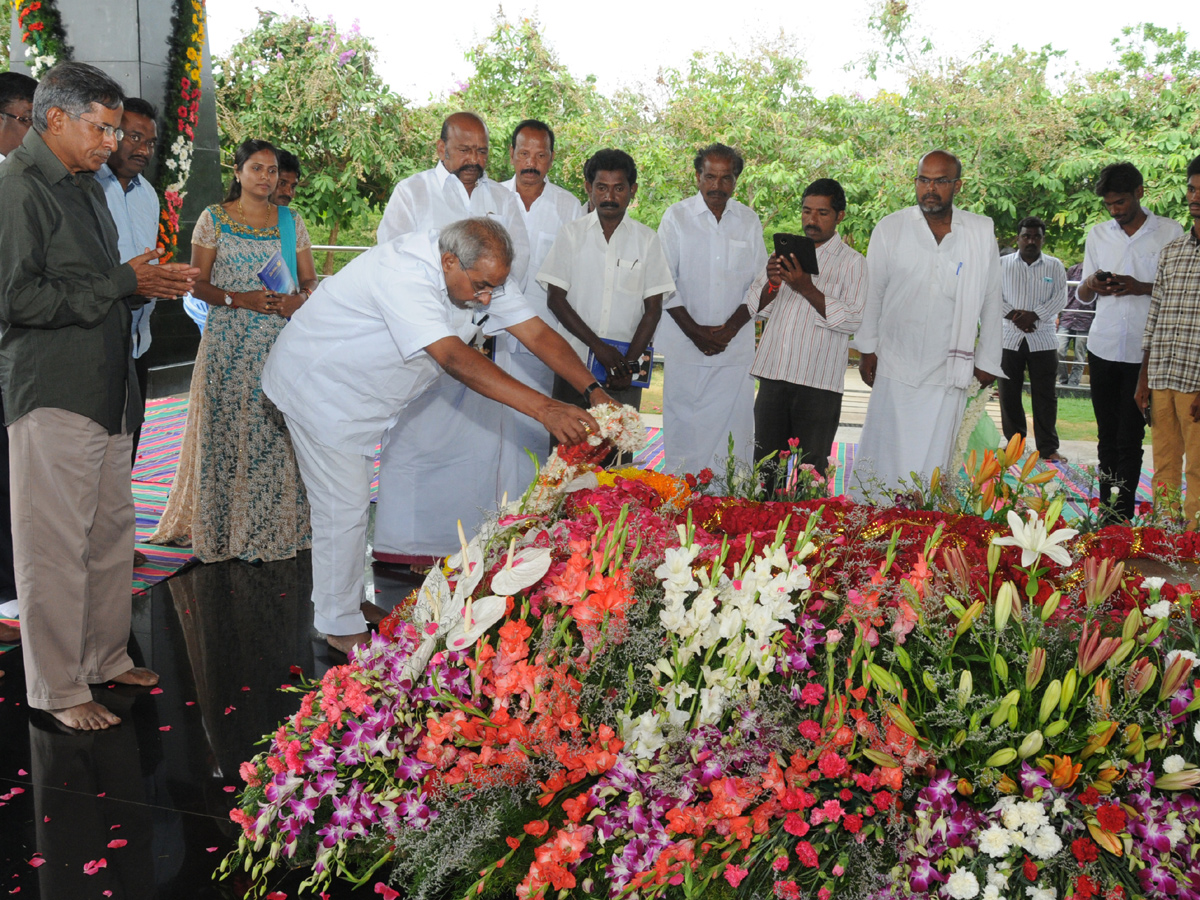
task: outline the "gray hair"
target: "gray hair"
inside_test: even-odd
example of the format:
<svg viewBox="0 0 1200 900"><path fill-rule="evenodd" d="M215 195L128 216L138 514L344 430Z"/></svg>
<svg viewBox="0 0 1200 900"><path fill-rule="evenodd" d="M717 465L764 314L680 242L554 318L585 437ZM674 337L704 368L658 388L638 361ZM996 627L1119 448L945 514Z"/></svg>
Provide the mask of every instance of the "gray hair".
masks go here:
<svg viewBox="0 0 1200 900"><path fill-rule="evenodd" d="M109 109L120 109L126 97L121 86L97 67L82 62L64 62L56 65L45 74L39 83L33 97L33 129L40 134L48 129L47 114L50 109L56 107L73 116L79 116L89 111L94 103Z"/></svg>
<svg viewBox="0 0 1200 900"><path fill-rule="evenodd" d="M438 243L440 252L453 254L464 269L472 268L481 257L495 257L511 268L515 253L513 243L508 231L496 220L486 217L476 217L460 220L441 230Z"/></svg>

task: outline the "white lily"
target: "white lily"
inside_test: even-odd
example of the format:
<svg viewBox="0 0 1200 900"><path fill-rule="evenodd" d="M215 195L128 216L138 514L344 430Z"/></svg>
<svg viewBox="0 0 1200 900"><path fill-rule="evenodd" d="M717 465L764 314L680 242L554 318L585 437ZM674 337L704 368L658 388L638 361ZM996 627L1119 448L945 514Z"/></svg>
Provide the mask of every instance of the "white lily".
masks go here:
<svg viewBox="0 0 1200 900"><path fill-rule="evenodd" d="M1027 568L1044 555L1063 567L1071 564L1071 556L1060 544L1076 536L1078 531L1068 528L1061 528L1048 535L1044 523L1035 512L1030 512L1028 524L1023 523L1015 512L1010 511L1007 516L1012 536L993 538L992 543L996 545L1015 546L1022 548L1021 565Z"/></svg>

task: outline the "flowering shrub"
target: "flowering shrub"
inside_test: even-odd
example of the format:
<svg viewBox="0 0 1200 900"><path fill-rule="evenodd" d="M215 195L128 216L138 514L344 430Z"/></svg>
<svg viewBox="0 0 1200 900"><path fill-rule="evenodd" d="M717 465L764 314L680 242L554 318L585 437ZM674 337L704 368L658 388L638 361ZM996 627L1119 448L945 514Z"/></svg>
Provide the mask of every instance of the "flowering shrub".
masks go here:
<svg viewBox="0 0 1200 900"><path fill-rule="evenodd" d="M14 0L13 7L16 12L18 26L25 49L24 53L30 68L30 75L38 80L58 62L72 59L72 49L67 43L61 16L53 0Z"/></svg>
<svg viewBox="0 0 1200 900"><path fill-rule="evenodd" d="M360 884L382 873L407 897L691 896L706 891L758 897L1145 897L1196 897L1200 833L1195 611L1189 588L1134 576L1122 564L1150 546L1160 555L1195 553L1183 536L1105 531L1082 537L1056 526L1060 502L1031 519L1012 516L1010 526L933 511L859 508L843 500L765 503L699 495L683 480L630 471L602 472L553 460L520 509L507 511L431 574L403 613L389 617L370 646L304 689L299 710L242 771L246 786L232 815L244 833L221 873L245 867L261 894L280 861L312 869L304 888L319 892L335 875ZM615 411L606 421L609 441L623 440Z"/></svg>

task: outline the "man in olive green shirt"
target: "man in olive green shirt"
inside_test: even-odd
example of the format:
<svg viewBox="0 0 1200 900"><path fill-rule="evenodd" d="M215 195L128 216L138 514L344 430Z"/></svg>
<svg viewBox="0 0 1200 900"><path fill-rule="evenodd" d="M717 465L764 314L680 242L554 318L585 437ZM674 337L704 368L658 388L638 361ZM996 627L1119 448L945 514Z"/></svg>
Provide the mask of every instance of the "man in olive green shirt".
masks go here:
<svg viewBox="0 0 1200 900"><path fill-rule="evenodd" d="M63 63L48 71L34 94L32 129L0 168L0 377L9 436L14 550L29 706L47 711L69 727L87 730L106 728L121 721L92 697L91 685L112 682L150 686L159 680L151 670L135 667L127 652L130 627L134 509L130 486L131 440L144 411L131 360L131 308L147 297L179 297L191 287L199 270L178 264L149 265L160 254L152 250L122 265L119 261L116 229L94 174L121 140L122 89L103 72L83 63Z"/></svg>

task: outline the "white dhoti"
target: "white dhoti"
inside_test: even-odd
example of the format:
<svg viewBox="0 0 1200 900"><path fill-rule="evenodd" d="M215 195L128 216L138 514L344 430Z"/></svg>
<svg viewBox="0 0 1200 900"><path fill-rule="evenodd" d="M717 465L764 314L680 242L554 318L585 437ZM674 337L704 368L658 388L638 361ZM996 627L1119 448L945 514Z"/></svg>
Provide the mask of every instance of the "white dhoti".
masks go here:
<svg viewBox="0 0 1200 900"><path fill-rule="evenodd" d="M305 426L285 414L298 467L305 485L311 511L314 626L325 635L351 635L367 631L367 625L361 610L365 590L364 583L371 484L374 467L374 457L328 447L310 434Z"/></svg>
<svg viewBox="0 0 1200 900"><path fill-rule="evenodd" d="M374 545L376 556L447 556L460 548L456 521L461 520L466 535L475 534L487 511L496 508L502 407L442 372L430 388L410 403L384 438L380 466Z"/></svg>
<svg viewBox="0 0 1200 900"><path fill-rule="evenodd" d="M752 463L754 451L754 382L746 366L706 366L672 360L664 373L663 409L664 471L678 476L698 472L707 466L717 472L724 472L729 452L729 434L734 436L736 457L748 465Z"/></svg>
<svg viewBox="0 0 1200 900"><path fill-rule="evenodd" d="M501 498L506 492L511 501L519 499L533 481L536 472L534 463L525 450L535 453L539 465L544 465L549 453L550 436L545 428L536 420L510 407L501 406L501 437L498 484ZM532 353L511 336L498 335L496 361L499 366L522 383L547 396L551 395L554 382L554 373Z"/></svg>
<svg viewBox="0 0 1200 900"><path fill-rule="evenodd" d="M942 384L910 385L877 375L870 397L864 425L854 460L851 494L855 502L866 502L873 496L890 504L891 496L879 496L900 488L902 481L911 486L914 471L927 483L935 467L947 475L952 454L965 411L966 390Z"/></svg>

